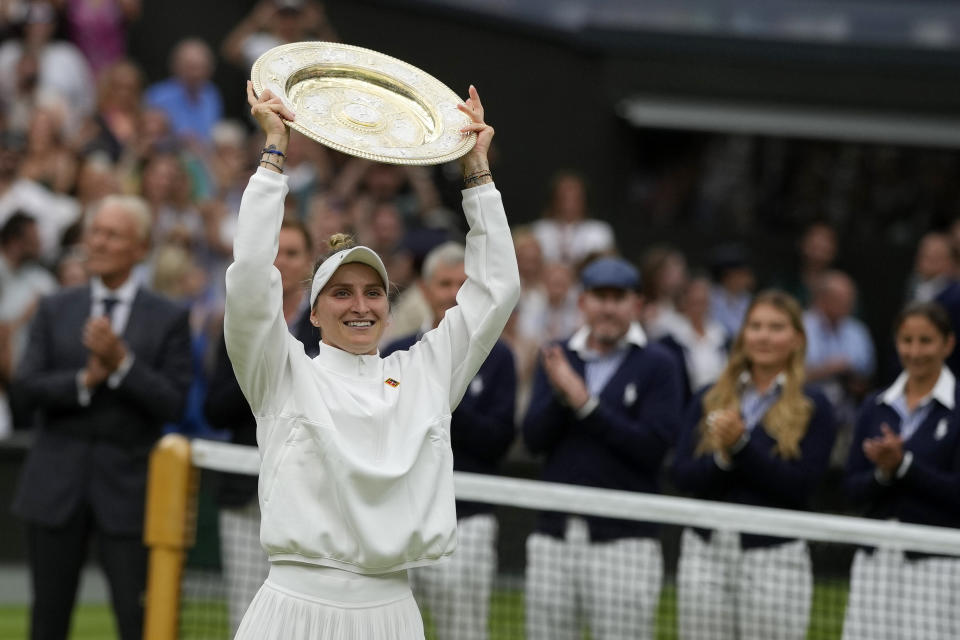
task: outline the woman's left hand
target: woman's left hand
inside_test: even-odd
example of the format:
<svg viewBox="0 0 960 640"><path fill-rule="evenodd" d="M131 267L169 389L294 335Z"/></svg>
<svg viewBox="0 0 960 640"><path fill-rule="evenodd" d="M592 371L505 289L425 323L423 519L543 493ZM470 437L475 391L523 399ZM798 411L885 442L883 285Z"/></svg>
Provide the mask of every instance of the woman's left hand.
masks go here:
<svg viewBox="0 0 960 640"><path fill-rule="evenodd" d="M884 424L881 427L882 436L866 439L863 444L863 450L866 457L882 472L888 475L894 473L903 461L903 441L888 425Z"/></svg>
<svg viewBox="0 0 960 640"><path fill-rule="evenodd" d="M457 105L459 110L469 116L472 122L459 130L463 133L475 132L477 136L477 142L471 151L461 158L464 175L481 171L489 170L488 153L494 133L494 128L484 122L484 109L477 91L473 84L469 88L469 98L463 103Z"/></svg>
<svg viewBox="0 0 960 640"><path fill-rule="evenodd" d="M730 409L712 411L707 418L707 425L713 438L718 448L725 450L729 449L742 437L745 432L745 426L737 411Z"/></svg>

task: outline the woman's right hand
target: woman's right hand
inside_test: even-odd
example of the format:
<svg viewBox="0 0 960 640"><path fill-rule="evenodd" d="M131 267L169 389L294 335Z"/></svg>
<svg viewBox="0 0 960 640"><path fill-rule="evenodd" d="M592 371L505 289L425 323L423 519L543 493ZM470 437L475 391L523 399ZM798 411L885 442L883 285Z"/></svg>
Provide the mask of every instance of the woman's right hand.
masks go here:
<svg viewBox="0 0 960 640"><path fill-rule="evenodd" d="M248 102L251 107L251 114L258 123L266 136L266 148L273 144L275 149L285 153L289 140L289 125L285 121L292 121L295 117L294 113L283 104L279 97L275 96L268 90L264 90L259 98L255 95L252 81L247 80L247 92Z"/></svg>

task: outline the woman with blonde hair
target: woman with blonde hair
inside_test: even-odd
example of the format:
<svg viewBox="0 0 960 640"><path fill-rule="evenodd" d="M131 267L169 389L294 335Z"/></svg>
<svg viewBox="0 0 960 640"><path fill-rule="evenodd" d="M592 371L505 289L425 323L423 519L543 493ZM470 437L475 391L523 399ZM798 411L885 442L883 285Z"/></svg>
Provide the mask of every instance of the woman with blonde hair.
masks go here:
<svg viewBox="0 0 960 640"><path fill-rule="evenodd" d="M699 498L778 508L803 509L826 470L836 431L832 408L822 393L804 385L805 336L799 304L781 291L765 291L754 297L733 345L727 366L715 384L692 400L684 420L674 468L677 486ZM802 639L806 636L812 590L812 575L809 555L805 541L731 532L686 529L683 534L678 573L678 614L681 639Z"/></svg>

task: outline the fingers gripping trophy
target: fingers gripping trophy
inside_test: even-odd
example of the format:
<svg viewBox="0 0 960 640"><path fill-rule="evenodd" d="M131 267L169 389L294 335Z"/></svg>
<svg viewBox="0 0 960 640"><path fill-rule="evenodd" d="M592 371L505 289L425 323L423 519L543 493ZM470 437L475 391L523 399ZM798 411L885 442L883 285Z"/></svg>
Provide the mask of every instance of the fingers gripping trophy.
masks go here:
<svg viewBox="0 0 960 640"><path fill-rule="evenodd" d="M255 415L261 460L259 491L261 543L270 561L269 573L243 617L236 638L264 639L333 638L422 639L423 624L408 581L408 570L438 563L454 553L457 542L450 440L450 416L505 325L519 295L519 277L508 222L486 158L494 130L488 125L478 91L472 85L464 102L419 69L369 50L328 43L294 43L267 52L255 65L246 91L252 114L266 136L260 162L243 195L234 245L234 261L226 273L225 341L239 384ZM412 348L381 358L377 345L389 319L389 276L380 255L340 234L331 238L329 255L315 268L309 296L311 322L321 329L320 353L311 360L283 321L280 278L274 264L288 183L283 171L291 127L334 149L373 160L401 164L434 164L459 158L464 173L463 208L468 224L465 261L466 280L452 310Z"/></svg>

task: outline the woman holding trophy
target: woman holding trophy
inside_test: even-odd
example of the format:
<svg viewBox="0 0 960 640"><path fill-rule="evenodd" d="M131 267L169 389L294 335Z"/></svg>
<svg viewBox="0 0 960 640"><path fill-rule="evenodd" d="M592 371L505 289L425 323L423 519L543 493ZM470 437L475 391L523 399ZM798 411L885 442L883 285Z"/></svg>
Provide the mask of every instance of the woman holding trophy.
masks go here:
<svg viewBox="0 0 960 640"><path fill-rule="evenodd" d="M457 108L470 119L459 130L464 137L476 133L476 145L460 159L464 174L463 207L470 228L466 244L466 281L443 321L410 350L380 358L377 346L389 318L389 277L379 255L341 235L331 237L331 252L315 269L310 292L311 320L321 331L320 353L311 360L288 331L282 310L280 276L273 266L287 188L283 167L293 113L269 88L255 96L253 83L247 83L251 113L267 136L259 167L243 194L234 246L234 262L227 271L226 344L241 387L255 415L261 462L259 500L262 514L261 541L271 562L270 574L250 606L236 636L242 639L422 639L424 627L407 579L407 569L437 562L455 551L456 533L449 417L507 321L519 295L519 279L509 226L489 169L487 153L494 131L484 120L484 110L475 88Z"/></svg>

